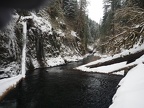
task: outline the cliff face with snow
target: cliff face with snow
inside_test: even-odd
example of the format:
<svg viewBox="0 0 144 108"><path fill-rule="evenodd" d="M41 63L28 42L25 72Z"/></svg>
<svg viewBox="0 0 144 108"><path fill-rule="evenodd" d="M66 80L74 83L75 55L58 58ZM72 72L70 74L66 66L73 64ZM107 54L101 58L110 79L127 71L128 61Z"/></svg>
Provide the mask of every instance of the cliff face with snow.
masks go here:
<svg viewBox="0 0 144 108"><path fill-rule="evenodd" d="M15 13L11 22L4 29L0 31L0 78L6 77L10 77L12 76L20 73L21 63L23 36L22 32L23 26L22 27L23 18L27 16L33 18L31 19L27 18L27 51L26 49L27 54L26 61L26 65L27 69L32 69L36 68L54 66L56 65L65 63L71 60L71 59L76 60L80 59L81 54L81 50L80 46L81 44L76 32L66 24L64 20L57 17L56 18L52 20L49 16L47 12L43 10L42 10L37 13L35 12L28 12L28 14L24 16L21 16L17 13Z"/></svg>

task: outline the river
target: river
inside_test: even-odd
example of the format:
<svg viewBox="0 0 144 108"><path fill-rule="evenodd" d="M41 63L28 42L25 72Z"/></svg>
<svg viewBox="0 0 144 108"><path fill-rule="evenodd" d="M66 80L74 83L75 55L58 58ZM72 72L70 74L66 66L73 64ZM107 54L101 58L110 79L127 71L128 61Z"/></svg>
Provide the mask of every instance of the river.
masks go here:
<svg viewBox="0 0 144 108"><path fill-rule="evenodd" d="M49 68L39 69L28 71L25 79L24 79L18 84L16 88L9 93L0 104L0 108L108 108L109 106L112 102L112 98L114 94L116 91L116 87L120 80L121 80L122 76L94 73L90 73L82 72L77 70L73 70L73 68L87 62L91 59L87 59L83 61L69 63L66 65Z"/></svg>

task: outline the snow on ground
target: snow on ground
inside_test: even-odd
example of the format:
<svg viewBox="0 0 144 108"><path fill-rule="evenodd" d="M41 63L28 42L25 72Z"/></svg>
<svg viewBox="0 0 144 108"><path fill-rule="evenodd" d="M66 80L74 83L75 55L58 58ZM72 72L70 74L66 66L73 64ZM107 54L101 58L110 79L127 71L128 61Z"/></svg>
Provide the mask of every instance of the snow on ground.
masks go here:
<svg viewBox="0 0 144 108"><path fill-rule="evenodd" d="M69 62L82 60L84 58L79 56L73 55L75 56L69 56L63 57L59 56L55 58L51 58L47 59L48 68L49 67L61 65L67 63L65 61Z"/></svg>
<svg viewBox="0 0 144 108"><path fill-rule="evenodd" d="M3 79L4 80L0 80L0 87L1 85L0 90L0 99L1 97L10 87L14 87L22 78L22 75L19 75L14 77Z"/></svg>
<svg viewBox="0 0 144 108"><path fill-rule="evenodd" d="M46 58L47 67L49 67L61 65L66 63L67 62L78 61L83 59L84 57L73 55L75 56L68 56L62 57L60 56L56 57ZM32 59L32 62L35 68L40 68L40 66L37 60L36 59Z"/></svg>
<svg viewBox="0 0 144 108"><path fill-rule="evenodd" d="M71 35L75 37L77 37L77 36L76 32L72 31L71 30Z"/></svg>
<svg viewBox="0 0 144 108"><path fill-rule="evenodd" d="M126 76L122 79L118 85L120 86L117 91L113 98L113 102L111 106L108 108L144 108L144 101L143 103L144 97L144 70L143 72L144 68L144 63L143 65L144 59L144 55L143 55L134 62L132 63L134 64L138 64L138 65L130 70Z"/></svg>
<svg viewBox="0 0 144 108"><path fill-rule="evenodd" d="M144 70L143 72L144 68L144 64L141 63L134 68L129 71L127 75L123 78L119 84L120 86L117 91L113 98L113 104L108 108L144 108L144 101L143 103L144 97Z"/></svg>
<svg viewBox="0 0 144 108"><path fill-rule="evenodd" d="M58 58L50 58L46 60L49 67L54 66L60 65L65 63L64 59L60 56L56 57Z"/></svg>
<svg viewBox="0 0 144 108"><path fill-rule="evenodd" d="M58 36L65 37L65 33L60 29L58 29L57 28L56 33L60 35Z"/></svg>
<svg viewBox="0 0 144 108"><path fill-rule="evenodd" d="M41 32L50 32L51 33L52 26L51 25L49 21L44 19L44 18L36 16L35 14L31 12L31 14L33 18L33 21L36 23L34 23L36 27L37 27L41 30L43 31Z"/></svg>
<svg viewBox="0 0 144 108"><path fill-rule="evenodd" d="M74 61L78 61L83 59L84 58L79 56L73 55L75 56L68 56L64 57L65 60L69 62Z"/></svg>

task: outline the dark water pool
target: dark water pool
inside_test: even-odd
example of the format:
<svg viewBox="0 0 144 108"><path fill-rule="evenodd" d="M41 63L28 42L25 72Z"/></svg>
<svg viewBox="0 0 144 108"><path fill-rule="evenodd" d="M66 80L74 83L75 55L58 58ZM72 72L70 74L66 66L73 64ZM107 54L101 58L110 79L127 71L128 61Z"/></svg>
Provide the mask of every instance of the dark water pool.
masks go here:
<svg viewBox="0 0 144 108"><path fill-rule="evenodd" d="M74 67L80 64L76 64L72 63L64 66L55 67L53 68L39 69L32 71L27 72L27 75L25 79L20 82L18 86L14 90L10 92L0 104L0 108L108 108L112 101L112 98L116 90L116 87L122 77L122 76L111 75L94 73L87 73L76 70L73 70L72 67Z"/></svg>

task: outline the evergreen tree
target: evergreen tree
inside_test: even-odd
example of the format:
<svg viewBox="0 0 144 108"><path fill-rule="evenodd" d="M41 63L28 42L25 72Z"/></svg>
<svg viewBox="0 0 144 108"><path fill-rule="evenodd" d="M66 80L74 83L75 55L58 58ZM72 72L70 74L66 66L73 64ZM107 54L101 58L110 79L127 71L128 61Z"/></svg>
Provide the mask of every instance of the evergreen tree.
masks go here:
<svg viewBox="0 0 144 108"><path fill-rule="evenodd" d="M94 21L90 19L88 19L88 25L89 29L88 27L89 35L88 34L89 38L88 37L89 41L93 41L94 41L94 40L99 37L99 24Z"/></svg>
<svg viewBox="0 0 144 108"><path fill-rule="evenodd" d="M87 29L88 31L88 19L86 13L87 1L85 0L81 0L79 1L79 5L78 14L76 20L77 20L76 23L77 21L76 27L75 27L78 34L81 40L82 45L82 49L84 49L83 52L83 54L85 54L87 50L87 44L88 38L87 40L88 33Z"/></svg>
<svg viewBox="0 0 144 108"><path fill-rule="evenodd" d="M69 18L74 18L72 19L76 18L78 7L78 5L77 0L63 0L63 8L65 16Z"/></svg>
<svg viewBox="0 0 144 108"><path fill-rule="evenodd" d="M103 1L104 5L104 14L103 19L100 30L101 35L104 36L114 35L115 33L114 27L115 29L114 24L114 14L117 9L121 8L122 4L122 0L105 0Z"/></svg>

